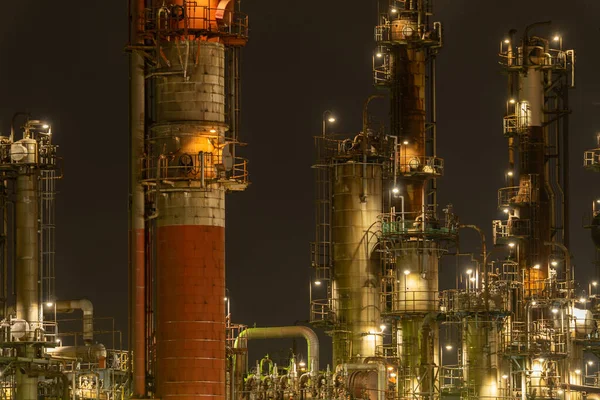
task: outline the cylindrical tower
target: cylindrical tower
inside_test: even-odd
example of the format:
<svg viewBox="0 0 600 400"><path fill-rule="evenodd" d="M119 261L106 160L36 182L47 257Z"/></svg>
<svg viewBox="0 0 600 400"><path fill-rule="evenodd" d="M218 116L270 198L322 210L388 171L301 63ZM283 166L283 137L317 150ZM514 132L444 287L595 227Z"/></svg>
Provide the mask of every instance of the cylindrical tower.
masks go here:
<svg viewBox="0 0 600 400"><path fill-rule="evenodd" d="M375 96L368 98L363 115L363 132L353 139L337 140L324 134L318 138L317 185L317 239L313 246L314 283L311 293L311 322L326 322L334 340L334 364L357 361L386 359L390 383L397 382L398 398L436 398L439 386L438 361L439 348L437 316L439 312L438 279L438 263L447 242L455 240L457 224L449 206L445 211L445 220L438 219L435 195L435 180L443 174L443 160L436 156L435 105L434 85L435 68L432 61L441 45L441 23L431 23L432 5L430 0L404 2L381 0L380 4L381 18L375 32L377 48L374 58L374 77L376 86L385 89L389 95L390 111L389 132L373 130L369 122L368 104ZM317 297L325 291L325 300Z"/></svg>
<svg viewBox="0 0 600 400"><path fill-rule="evenodd" d="M224 44L207 42L192 47L187 51L190 68L187 77L167 73L156 79L156 121L151 130L151 142L152 154L158 156L157 169L167 168L165 179L175 179L171 186L163 189L157 199L156 260L157 288L157 393L163 397L178 396L199 396L225 398L225 315L224 311L225 273L224 229L225 225L225 188L215 181L219 173L217 165L222 163L222 150L218 147L225 145L224 134L225 129ZM163 52L172 65L177 65L182 45L176 42L166 44Z"/></svg>
<svg viewBox="0 0 600 400"><path fill-rule="evenodd" d="M433 84L435 72L433 60L442 44L441 24L430 22L433 2L426 0L408 2L386 1L380 2L380 24L376 28L376 40L379 47L374 59L375 84L389 91L391 118L390 134L397 139L395 151L396 163L388 184L391 195L383 222L382 237L384 251L383 266L386 278L383 285L385 312L393 326L392 349L399 360L398 373L398 394L401 398L435 398L438 385L439 344L437 320L432 316L439 312L438 297L438 262L443 250L442 242L453 239L452 229L441 229L444 224L438 220L435 199L435 179L443 173L443 161L436 157L435 105L428 113L427 107L435 101L435 86L426 84L428 75Z"/></svg>
<svg viewBox="0 0 600 400"><path fill-rule="evenodd" d="M546 144L543 125L545 120L544 111L544 74L540 67L545 63L545 48L535 43L529 43L519 48L519 54L523 54L523 60L526 71L518 75L518 112L524 119L524 132L519 141L519 165L516 176L519 180L519 193L535 193L534 198L530 198L529 202L509 210L509 218L515 218L530 221L530 229L528 237L519 248L521 267L526 276L525 286L531 296L540 295L549 273L549 248L543 244L550 241L551 234L550 223L552 219L548 192L552 190L547 181L545 174L545 166Z"/></svg>
<svg viewBox="0 0 600 400"><path fill-rule="evenodd" d="M513 30L501 45L501 60L509 76L508 86L507 113L504 119L504 134L509 143L509 169L505 172L509 185L498 192L499 207L508 219L494 221L494 244L506 246L507 256L500 276L505 275L506 283L492 281L492 287L502 288L503 284L523 288L512 292L510 302L504 306L508 317L504 323L500 355L504 358L499 375L503 380L497 384L511 396L516 395L552 398L565 392L565 398L579 398L580 394L570 390L568 385L580 385L581 381L578 376L582 368L581 349L576 339L583 335L567 322L581 312L573 304L573 284L568 249L568 175L568 91L574 84L574 51L562 49L562 39L558 36L550 39L529 34L533 29L550 24L543 22L527 26L521 41L515 42ZM485 380L476 384L484 388ZM510 366L516 360L520 367Z"/></svg>
<svg viewBox="0 0 600 400"><path fill-rule="evenodd" d="M337 311L337 321L341 326L333 333L334 353L333 358L336 365L348 362L359 362L376 354L376 347L381 344L381 327L379 288L380 267L378 257L375 251L377 240L369 231L382 212L382 166L375 162L363 164L354 162L341 163L333 165L333 196L332 235L335 239L333 247L333 261L335 266L332 283L334 304Z"/></svg>
<svg viewBox="0 0 600 400"><path fill-rule="evenodd" d="M48 339L56 334L44 320L43 306L53 307L54 295L54 268L53 213L54 185L56 165L56 147L51 143L52 133L49 124L35 120L27 120L24 125L23 138L16 140L14 130L14 125L19 114L15 114L11 137L0 137L0 163L2 167L2 180L14 197L14 213L5 220L14 222L14 252L10 255L14 262L15 303L16 318L6 319L10 326L7 331L10 336L4 340L16 351L16 356L21 360L33 360L41 358L41 348L49 345L54 347L56 338ZM38 388L39 376L30 373L29 364L15 360L16 390L16 399L27 400L38 397Z"/></svg>
<svg viewBox="0 0 600 400"><path fill-rule="evenodd" d="M189 2L179 1L153 1L139 14L143 19L139 36L157 47L144 46L145 66L145 156L143 161L141 181L145 187L146 248L144 276L154 276L155 287L144 286L145 296L136 295L133 301L137 311L143 299L154 318L145 320L144 330L149 337L135 336L134 348L140 348L139 340L144 340L150 351L150 364L144 367L148 374L155 377L156 387L145 387L143 395L152 393L161 398L197 398L224 399L226 395L225 292L225 192L244 190L248 183L245 161L235 157L239 109L239 48L246 43L248 19L238 12L238 2L213 0ZM142 378L137 370L136 374L136 390ZM142 46L132 44L132 50L140 52ZM138 367L145 360L134 358ZM154 338L156 346L150 344Z"/></svg>

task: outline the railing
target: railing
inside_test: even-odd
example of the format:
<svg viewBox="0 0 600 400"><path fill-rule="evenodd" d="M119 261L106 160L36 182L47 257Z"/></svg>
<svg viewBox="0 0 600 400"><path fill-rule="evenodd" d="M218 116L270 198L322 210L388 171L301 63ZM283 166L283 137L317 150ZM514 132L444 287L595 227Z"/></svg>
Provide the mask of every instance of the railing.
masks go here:
<svg viewBox="0 0 600 400"><path fill-rule="evenodd" d="M147 182L157 184L166 181L170 182L181 181L199 181L202 187L212 183L227 183L245 186L249 184L247 165L247 160L239 157L225 157L217 154L200 152L202 153L194 154L185 153L162 155L158 157L149 157L145 158L142 170L142 179Z"/></svg>
<svg viewBox="0 0 600 400"><path fill-rule="evenodd" d="M561 69L566 70L569 64L574 62L572 57L569 51L554 49L549 49L548 51L542 59L542 62L534 65L530 63L533 66L539 66L548 68ZM523 67L523 56L520 54L514 54L510 55L506 52L500 53L500 64L506 67Z"/></svg>
<svg viewBox="0 0 600 400"><path fill-rule="evenodd" d="M534 202L537 200L532 197L532 191L530 186L515 186L513 187L509 187L503 188L498 191L498 206L502 208L503 207L507 207L518 204L524 204Z"/></svg>
<svg viewBox="0 0 600 400"><path fill-rule="evenodd" d="M222 9L198 5L195 1L187 1L185 6L174 4L163 5L162 7L152 8L146 9L141 18L141 26L145 33L172 35L185 35L189 34L214 35L223 35L247 38L249 29L248 16L244 13Z"/></svg>
<svg viewBox="0 0 600 400"><path fill-rule="evenodd" d="M243 352L247 351L248 345L247 341L249 340L244 336L240 337L240 333L247 329L247 325L237 324L229 324L226 328L226 348L230 351L234 351ZM238 341L237 348L235 345L236 341Z"/></svg>
<svg viewBox="0 0 600 400"><path fill-rule="evenodd" d="M444 171L444 159L437 157L415 156L401 156L398 165L398 169L397 171L399 175L423 175L442 176Z"/></svg>
<svg viewBox="0 0 600 400"><path fill-rule="evenodd" d="M381 295L382 312L390 314L399 313L412 313L433 312L439 310L439 291L416 290L406 289L412 285L410 275L405 275L399 279L395 276L387 276L382 279L381 286Z"/></svg>
<svg viewBox="0 0 600 400"><path fill-rule="evenodd" d="M521 282L520 276L521 276L518 263L514 262L503 262L502 265L501 272L499 277L500 281L502 281L513 284L514 283Z"/></svg>
<svg viewBox="0 0 600 400"><path fill-rule="evenodd" d="M389 361L394 359L397 358L397 346L391 345L377 345L376 347L375 354L377 357L381 357L385 358Z"/></svg>
<svg viewBox="0 0 600 400"><path fill-rule="evenodd" d="M493 220L493 229L494 243L501 242L510 238L525 237L530 235L530 221L514 218L507 220Z"/></svg>
<svg viewBox="0 0 600 400"><path fill-rule="evenodd" d="M56 156L57 146L48 143L38 142L35 145L35 150L24 146L18 141L11 143L0 143L0 164L33 165L41 169L50 170L54 170L58 169L60 158ZM57 175L51 179L59 179L62 177ZM51 178L47 177L46 180Z"/></svg>
<svg viewBox="0 0 600 400"><path fill-rule="evenodd" d="M504 117L503 124L503 131L505 136L509 137L517 135L526 132L529 125L529 114L520 115L512 114Z"/></svg>
<svg viewBox="0 0 600 400"><path fill-rule="evenodd" d="M600 149L595 149L587 151L584 154L584 167L590 169L599 169L600 167Z"/></svg>
<svg viewBox="0 0 600 400"><path fill-rule="evenodd" d="M502 352L506 354L554 354L555 356L566 355L566 350L567 328L556 327L553 320L537 320L532 322L528 328L526 322L513 322L505 327L501 334L500 347Z"/></svg>
<svg viewBox="0 0 600 400"><path fill-rule="evenodd" d="M452 227L442 226L442 223L438 221L426 221L425 223L421 220L416 220L398 219L400 220L386 221L382 221L382 234L391 236L398 235L415 234L444 235L453 234L457 231Z"/></svg>
<svg viewBox="0 0 600 400"><path fill-rule="evenodd" d="M336 317L331 305L331 300L327 299L320 299L318 300L312 300L310 306L310 323L316 324L321 323L330 323L334 324L336 321Z"/></svg>
<svg viewBox="0 0 600 400"><path fill-rule="evenodd" d="M46 321L35 323L25 324L23 320L10 320L10 326L2 329L2 341L7 342L17 342L21 340L49 343L51 346L55 346L58 342L58 324L54 321Z"/></svg>
<svg viewBox="0 0 600 400"><path fill-rule="evenodd" d="M434 23L432 30L427 24L419 24L413 23L408 20L395 19L393 21L389 19L388 15L383 14L380 18L380 24L375 27L374 36L376 43L407 42L419 42L425 45L434 46L441 46L441 29L439 23ZM400 5L401 3L396 2L398 13L405 12ZM406 11L406 13L412 13L416 11ZM431 11L426 11L426 14L431 14Z"/></svg>
<svg viewBox="0 0 600 400"><path fill-rule="evenodd" d="M441 296L441 308L447 312L477 312L484 311L501 312L508 309L507 297L503 296L499 293L490 293L488 307L486 308L485 296L482 290L445 290Z"/></svg>
<svg viewBox="0 0 600 400"><path fill-rule="evenodd" d="M129 360L129 355L128 351L118 350L107 350L107 355L106 364L107 368L119 371L123 371L123 372L128 370Z"/></svg>
<svg viewBox="0 0 600 400"><path fill-rule="evenodd" d="M442 392L449 392L451 393L459 391L464 387L464 368L460 365L448 365L446 366L442 366L440 370L440 388Z"/></svg>
<svg viewBox="0 0 600 400"><path fill-rule="evenodd" d="M520 354L528 350L527 346L528 342L527 328L525 322L514 322L505 325L500 338L500 347L502 352L508 354Z"/></svg>

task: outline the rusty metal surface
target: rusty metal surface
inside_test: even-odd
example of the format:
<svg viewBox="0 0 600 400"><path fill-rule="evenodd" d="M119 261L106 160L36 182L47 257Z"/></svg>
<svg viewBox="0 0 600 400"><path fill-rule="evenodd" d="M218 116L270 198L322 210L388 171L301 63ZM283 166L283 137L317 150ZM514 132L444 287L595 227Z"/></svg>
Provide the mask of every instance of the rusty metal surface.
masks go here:
<svg viewBox="0 0 600 400"><path fill-rule="evenodd" d="M225 239L224 228L217 226L202 226L181 225L177 226L162 226L157 229L158 248L157 257L158 278L157 349L157 396L163 399L176 397L180 399L204 398L217 400L225 398L225 319L224 304L225 282L224 249Z"/></svg>

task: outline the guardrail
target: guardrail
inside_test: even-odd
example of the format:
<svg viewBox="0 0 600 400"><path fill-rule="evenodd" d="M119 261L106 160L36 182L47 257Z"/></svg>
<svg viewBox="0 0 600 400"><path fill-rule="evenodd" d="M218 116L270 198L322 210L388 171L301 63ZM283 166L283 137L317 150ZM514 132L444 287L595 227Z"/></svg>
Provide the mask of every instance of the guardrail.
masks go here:
<svg viewBox="0 0 600 400"><path fill-rule="evenodd" d="M191 180L201 182L201 188L211 183L219 182L224 183L228 181L233 184L245 185L249 184L249 176L247 166L247 160L239 157L224 157L218 154L201 152L196 154L184 153L162 155L155 157L147 157L143 160L142 175L142 180L149 183L153 183L157 184L166 181L170 182L181 181L189 182Z"/></svg>
<svg viewBox="0 0 600 400"><path fill-rule="evenodd" d="M415 156L409 155L399 157L399 161L397 171L398 175L423 175L442 176L444 172L444 159L437 157Z"/></svg>
<svg viewBox="0 0 600 400"><path fill-rule="evenodd" d="M542 59L541 63L538 63L537 66L561 69L567 69L568 64L573 62L572 57L569 51L554 49L549 49ZM500 64L506 67L521 67L524 65L523 60L523 56L520 54L510 53L504 52L500 54Z"/></svg>
<svg viewBox="0 0 600 400"><path fill-rule="evenodd" d="M592 149L594 150L585 151L584 154L584 167L590 169L600 169L600 149Z"/></svg>
<svg viewBox="0 0 600 400"><path fill-rule="evenodd" d="M498 207L509 207L513 205L520 204L525 204L533 202L536 200L532 195L531 187L525 186L516 186L512 187L508 187L499 189L498 194Z"/></svg>
<svg viewBox="0 0 600 400"><path fill-rule="evenodd" d="M401 220L386 221L382 221L382 235L395 235L416 234L445 235L457 233L455 229L444 226L438 221L430 222L428 221L424 222L421 220L415 220L399 219Z"/></svg>
<svg viewBox="0 0 600 400"><path fill-rule="evenodd" d="M328 323L335 324L336 320L336 316L332 306L331 305L331 300L327 299L321 299L317 300L312 300L310 306L310 323Z"/></svg>
<svg viewBox="0 0 600 400"><path fill-rule="evenodd" d="M530 226L530 220L513 218L508 220L493 220L493 231L494 243L500 242L512 238L516 238L529 236L531 231Z"/></svg>
<svg viewBox="0 0 600 400"><path fill-rule="evenodd" d="M186 34L221 35L234 36L247 39L249 31L249 25L248 16L243 13L226 9L212 8L203 5L199 5L194 1L187 1L184 6L176 4L166 4L160 7L148 8L142 13L141 18L140 26L145 33L169 35L173 34L188 35Z"/></svg>

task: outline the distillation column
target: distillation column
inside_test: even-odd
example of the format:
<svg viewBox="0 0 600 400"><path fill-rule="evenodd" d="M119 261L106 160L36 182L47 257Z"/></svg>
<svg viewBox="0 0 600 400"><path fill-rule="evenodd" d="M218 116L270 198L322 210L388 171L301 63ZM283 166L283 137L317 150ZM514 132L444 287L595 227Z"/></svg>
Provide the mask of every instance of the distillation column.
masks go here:
<svg viewBox="0 0 600 400"><path fill-rule="evenodd" d="M511 217L530 221L530 233L528 238L519 248L521 267L526 276L525 287L532 296L540 295L543 285L549 274L549 248L543 244L550 241L551 237L550 222L552 218L545 174L545 159L546 147L544 131L544 72L541 66L545 64L545 50L544 46L528 43L519 49L524 53L523 62L526 72L520 73L518 82L519 114L525 117L524 132L519 139L519 168L517 172L520 193L535 193L534 197L529 202L518 208L514 208Z"/></svg>
<svg viewBox="0 0 600 400"><path fill-rule="evenodd" d="M391 136L397 138L395 174L387 189L392 193L390 221L394 221L394 215L399 212L402 226L398 235L387 237L385 269L389 284L386 289L387 313L391 318L393 339L400 364L398 368L398 395L402 398L434 398L437 385L437 372L435 368L439 358L438 327L434 315L437 311L438 278L439 242L443 235L437 238L430 234L439 227L436 214L436 204L428 204L430 180L442 174L443 164L434 156L435 128L428 127L426 105L435 89L426 85L428 70L433 75L430 62L441 45L441 24L429 24L432 5L430 1L419 0L408 2L386 2L380 24L376 29L376 37L379 47L375 60L375 81L377 85L387 88L390 94Z"/></svg>
<svg viewBox="0 0 600 400"><path fill-rule="evenodd" d="M38 398L38 382L43 373L31 374L31 365L41 361L47 337L53 334L52 330L45 329L42 302L52 305L54 276L49 274L53 270L52 257L54 249L45 241L51 239L47 230L48 213L53 211L50 198L55 194L47 191L47 187L54 187L48 183L58 177L54 176L56 147L51 144L52 133L49 125L37 120L26 120L23 130L23 139L15 140L14 126L18 116L27 114L19 113L14 116L10 137L0 137L2 178L15 200L14 214L5 218L13 222L14 230L7 230L7 235L14 234L14 252L9 255L14 261L15 303L16 318L10 318L5 321L10 325L6 332L10 335L3 344L4 347L16 349L16 357L13 362L16 379L16 399L27 400ZM5 368L6 377L13 374ZM6 249L5 261L10 250ZM50 345L56 346L53 338ZM9 384L5 390L13 389ZM21 360L32 360L27 362Z"/></svg>
<svg viewBox="0 0 600 400"><path fill-rule="evenodd" d="M335 365L351 362L362 362L365 358L376 356L376 346L381 344L380 327L381 323L379 297L379 260L375 252L376 238L369 234L369 230L381 214L382 198L382 167L375 162L363 161L333 164L333 203L332 224L334 275L332 284L334 300L337 311L339 327L333 331L333 359ZM366 140L364 136L358 136L362 139Z"/></svg>
<svg viewBox="0 0 600 400"><path fill-rule="evenodd" d="M524 396L535 396L550 398L564 392L560 385L581 384L577 366L581 363L582 349L572 339L582 335L568 320L586 311L577 309L572 301L569 253L562 243L567 243L568 218L565 208L568 203L567 180L568 157L566 116L569 112L566 93L573 83L574 54L572 50L564 51L559 36L553 40L529 34L534 28L550 24L546 22L531 25L526 28L520 45L513 42L514 30L503 42L500 55L509 77L507 106L508 114L504 119L504 134L509 142L509 170L506 174L511 185L499 191L499 207L508 218L504 221L494 221L494 241L496 245L507 245L509 256L503 265L515 265L511 285L522 285L523 290L513 292L510 296L508 311L503 329L505 337L501 352L504 358L500 375L505 377L502 386L509 390L509 396L517 392ZM579 394L567 391L564 398L577 398ZM513 360L518 360L519 369L510 369Z"/></svg>
<svg viewBox="0 0 600 400"><path fill-rule="evenodd" d="M145 258L156 257L145 265L146 273L154 274L156 285L153 305L148 305L155 313L153 329L156 337L155 366L151 372L156 378L155 392L157 397L185 399L197 398L224 399L226 394L225 293L225 192L244 190L247 185L246 164L233 156L238 133L230 130L231 125L237 127L238 48L246 43L247 19L237 12L237 2L212 0L191 3L179 1L155 2L144 10L141 37L157 44L156 48L143 47L152 61L146 64L146 110L150 110L145 129L147 155L142 165L142 181L146 188L146 217L153 227ZM134 301L139 302L142 296L136 295ZM137 341L134 348L142 347ZM134 51L141 50L133 44Z"/></svg>

